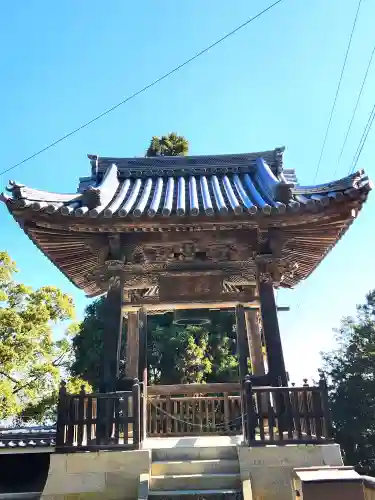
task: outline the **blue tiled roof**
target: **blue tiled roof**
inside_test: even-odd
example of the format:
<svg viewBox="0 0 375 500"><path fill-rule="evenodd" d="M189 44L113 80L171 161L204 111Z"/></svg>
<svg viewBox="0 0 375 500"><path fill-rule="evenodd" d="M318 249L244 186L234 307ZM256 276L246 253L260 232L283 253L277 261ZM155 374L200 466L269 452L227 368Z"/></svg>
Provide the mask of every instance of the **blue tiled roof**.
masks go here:
<svg viewBox="0 0 375 500"><path fill-rule="evenodd" d="M307 278L347 230L358 214L371 188L371 184L363 169L339 180L317 185L303 186L298 183L295 171L283 167L283 148L269 151L231 155L141 158L117 158L89 156L91 163L91 175L80 179L77 192L73 194L61 194L33 189L12 181L9 187L10 195L3 195L2 200L28 236L71 281L92 297L102 293L106 288L92 274L98 267L109 245L107 237L92 237L92 233L130 233L140 231L190 231L257 228L263 231L276 227L282 228L283 240L281 259L294 271L285 276L281 286L290 287ZM155 273L159 272L159 263L148 262L148 271L155 264ZM131 263L122 263L130 274L134 270ZM255 268L254 259L250 258L247 263Z"/></svg>
<svg viewBox="0 0 375 500"><path fill-rule="evenodd" d="M238 155L240 160L235 160L236 156L226 157L227 163L218 160L220 156L216 157L216 163L212 160L209 164L185 163L189 158L178 159L171 157L152 159L139 159L139 165L128 164L135 159L128 159L126 165L124 159L102 159L92 177L82 179L78 192L69 196L32 189L13 182L8 189L13 195L6 200L12 208L26 209L67 216L101 218L146 218L180 216L218 216L247 214L251 216L258 214L268 216L272 214L283 214L287 212L313 211L320 207L328 206L332 201L342 200L346 196L352 198L370 189L370 182L362 170L340 180L316 186L300 186L295 184L296 176L293 170L284 170L280 167L270 166L262 156L252 157L246 162L246 155ZM173 159L175 164L169 166L168 161ZM157 160L158 166L152 166Z"/></svg>
<svg viewBox="0 0 375 500"><path fill-rule="evenodd" d="M45 427L40 426L36 427L5 428L0 429L0 453L2 449L26 448L55 447L55 439L56 431L55 427L47 426Z"/></svg>

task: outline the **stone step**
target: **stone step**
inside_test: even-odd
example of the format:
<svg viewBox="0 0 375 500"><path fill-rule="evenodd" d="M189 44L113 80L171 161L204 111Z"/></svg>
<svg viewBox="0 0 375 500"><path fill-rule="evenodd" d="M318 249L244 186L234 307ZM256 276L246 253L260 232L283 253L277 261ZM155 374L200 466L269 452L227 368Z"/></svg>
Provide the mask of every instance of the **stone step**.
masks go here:
<svg viewBox="0 0 375 500"><path fill-rule="evenodd" d="M155 500L179 500L182 496L184 500L201 500L210 498L213 500L242 500L243 498L242 491L236 489L222 490L215 490L174 490L152 491L149 492L149 497Z"/></svg>
<svg viewBox="0 0 375 500"><path fill-rule="evenodd" d="M165 461L156 461L152 462L151 473L154 476L166 475L195 474L239 473L239 463L237 458L234 460L223 459L205 460Z"/></svg>
<svg viewBox="0 0 375 500"><path fill-rule="evenodd" d="M241 483L239 474L233 473L227 474L211 474L167 475L152 476L150 483L150 491L191 490L227 490L240 489Z"/></svg>
<svg viewBox="0 0 375 500"><path fill-rule="evenodd" d="M237 446L200 447L194 447L190 446L186 447L181 447L177 446L172 448L160 448L152 450L152 461L178 461L201 460L213 460L217 459L238 460Z"/></svg>

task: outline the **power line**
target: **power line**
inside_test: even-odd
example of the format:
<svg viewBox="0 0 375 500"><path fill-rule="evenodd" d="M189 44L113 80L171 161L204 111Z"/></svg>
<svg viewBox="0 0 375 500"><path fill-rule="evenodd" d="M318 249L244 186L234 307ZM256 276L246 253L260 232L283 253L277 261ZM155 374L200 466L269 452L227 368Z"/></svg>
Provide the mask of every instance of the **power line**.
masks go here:
<svg viewBox="0 0 375 500"><path fill-rule="evenodd" d="M374 122L375 114L375 103L371 111L367 122L361 137L355 154L352 161L352 166L349 172L349 173L353 173L356 167L364 146L366 142L373 123Z"/></svg>
<svg viewBox="0 0 375 500"><path fill-rule="evenodd" d="M320 167L325 147L329 131L333 116L343 77L351 45L352 40L356 25L362 0L359 0L350 36L343 64L334 99L325 134L315 175L314 180L315 183Z"/></svg>
<svg viewBox="0 0 375 500"><path fill-rule="evenodd" d="M155 80L141 89L134 93L100 114L50 144L14 165L1 172L0 171L0 176L10 171L32 159L85 128L129 101L133 99L167 78L215 47L257 19L284 0L278 0L231 31L209 46L205 48L184 62Z"/></svg>
<svg viewBox="0 0 375 500"><path fill-rule="evenodd" d="M334 179L336 174L336 173L339 167L343 152L345 148L349 134L351 130L352 125L362 94L367 78L372 62L374 54L375 54L375 43L368 63L368 64L362 83L352 115L344 140L338 159L336 167L333 176Z"/></svg>

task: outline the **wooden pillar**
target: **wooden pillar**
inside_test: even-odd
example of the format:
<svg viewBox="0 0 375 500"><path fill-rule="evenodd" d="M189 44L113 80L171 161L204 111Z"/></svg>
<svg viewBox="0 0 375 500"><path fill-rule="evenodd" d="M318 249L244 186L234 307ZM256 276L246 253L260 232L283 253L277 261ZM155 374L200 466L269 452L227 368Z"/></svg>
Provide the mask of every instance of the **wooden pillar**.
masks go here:
<svg viewBox="0 0 375 500"><path fill-rule="evenodd" d="M127 331L126 354L126 368L125 366L126 377L134 379L139 377L138 369L139 359L139 336L138 317L138 313L134 312L129 312L127 322Z"/></svg>
<svg viewBox="0 0 375 500"><path fill-rule="evenodd" d="M249 309L245 311L246 330L247 332L247 339L249 348L252 367L252 374L256 376L261 376L265 375L265 371L263 355L261 334L259 322L258 311L254 309Z"/></svg>
<svg viewBox="0 0 375 500"><path fill-rule="evenodd" d="M119 276L111 278L105 302L104 329L103 347L101 355L100 388L101 392L112 392L116 390L116 382L119 377L119 365L121 348L122 334L122 323L123 317L122 313L123 291L122 281Z"/></svg>
<svg viewBox="0 0 375 500"><path fill-rule="evenodd" d="M241 387L244 388L245 378L248 373L248 367L247 362L249 355L249 348L247 340L246 332L245 313L243 305L237 305L235 309L236 328L237 338L237 354L239 362L239 376ZM242 428L244 436L246 435L245 419L246 409L246 404L244 391L241 389L241 412Z"/></svg>
<svg viewBox="0 0 375 500"><path fill-rule="evenodd" d="M140 309L138 313L139 342L139 353L138 376L139 380L144 383L145 379L147 385L147 315L144 309Z"/></svg>
<svg viewBox="0 0 375 500"><path fill-rule="evenodd" d="M268 367L268 377L270 385L276 386L280 384L287 387L287 377L284 360L280 333L277 315L277 312L272 281L265 281L259 278L258 282L262 321L263 327L263 331L266 347Z"/></svg>
<svg viewBox="0 0 375 500"><path fill-rule="evenodd" d="M148 382L147 363L147 313L142 307L138 313L139 343L139 360L138 369L139 379L142 384L142 392L143 396L141 410L141 440L145 439L147 432L147 386Z"/></svg>
<svg viewBox="0 0 375 500"><path fill-rule="evenodd" d="M245 377L248 373L248 366L247 362L249 355L249 346L247 340L246 326L245 317L245 313L243 305L237 305L235 309L236 326L237 340L237 352L239 363L239 375L241 383L243 383Z"/></svg>

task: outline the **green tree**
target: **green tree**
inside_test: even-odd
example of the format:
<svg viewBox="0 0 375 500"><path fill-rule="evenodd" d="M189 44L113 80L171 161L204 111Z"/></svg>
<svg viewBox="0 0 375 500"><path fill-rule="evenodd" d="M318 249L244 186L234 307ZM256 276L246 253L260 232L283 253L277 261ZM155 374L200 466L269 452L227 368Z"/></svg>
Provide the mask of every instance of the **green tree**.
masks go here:
<svg viewBox="0 0 375 500"><path fill-rule="evenodd" d="M103 317L105 313L104 308L104 297L95 300L86 307L84 318L80 325L77 333L72 340L74 356L72 364L70 369L73 376L80 376L87 381L98 391L100 383L100 367L101 351L103 347L103 342L104 328Z"/></svg>
<svg viewBox="0 0 375 500"><path fill-rule="evenodd" d="M225 382L238 380L238 362L236 354L236 345L234 327L234 314L229 312L206 311L212 323L199 327L193 326L181 327L173 324L173 314L169 313L162 315L150 316L148 323L148 355L150 382L158 384L171 384L199 382Z"/></svg>
<svg viewBox="0 0 375 500"><path fill-rule="evenodd" d="M152 384L163 384L196 383L204 382L207 376L212 370L212 362L209 350L209 339L207 330L201 327L192 326L182 327L173 324L173 315L171 313L164 315L150 317L148 324L148 367L150 382Z"/></svg>
<svg viewBox="0 0 375 500"><path fill-rule="evenodd" d="M80 377L91 385L98 391L100 387L100 377L101 357L103 346L104 326L104 320L106 312L105 303L105 297L103 296L91 302L86 308L83 321L80 324L75 335L72 340L73 356L70 372L73 377ZM125 375L124 367L126 337L126 321L124 321L122 349L120 367L120 377Z"/></svg>
<svg viewBox="0 0 375 500"><path fill-rule="evenodd" d="M228 312L210 311L211 324L200 327L189 326L183 327L174 325L172 313L148 316L148 364L149 384L173 384L191 382L217 382L238 380L238 362L235 354L236 350L234 327L234 315ZM103 317L105 313L104 297L94 301L87 307L84 319L76 335L73 339L74 359L71 369L72 375L81 377L89 382L94 388L99 388L99 372L102 343L104 331ZM125 369L126 347L126 320L124 324L123 346L120 369L120 373L124 375Z"/></svg>
<svg viewBox="0 0 375 500"><path fill-rule="evenodd" d="M73 300L56 287L46 286L35 290L15 281L13 277L17 270L15 264L6 252L0 252L0 420L16 418L40 421L49 417L48 413L55 404L61 372L69 366L71 352L70 343L67 337L54 342L51 327L59 322L72 319L74 314ZM66 334L72 333L72 325Z"/></svg>
<svg viewBox="0 0 375 500"><path fill-rule="evenodd" d="M184 156L188 153L189 147L189 143L185 137L177 135L177 134L173 132L166 135L159 137L155 136L151 139L150 144L148 148L146 153L146 157L165 156Z"/></svg>
<svg viewBox="0 0 375 500"><path fill-rule="evenodd" d="M366 302L362 305L357 306L357 312L356 317L344 318L337 332L338 342L338 348L324 356L324 372L330 383L330 399L335 438L340 445L347 465L355 465L358 472L375 475L375 313L375 290L366 295Z"/></svg>

